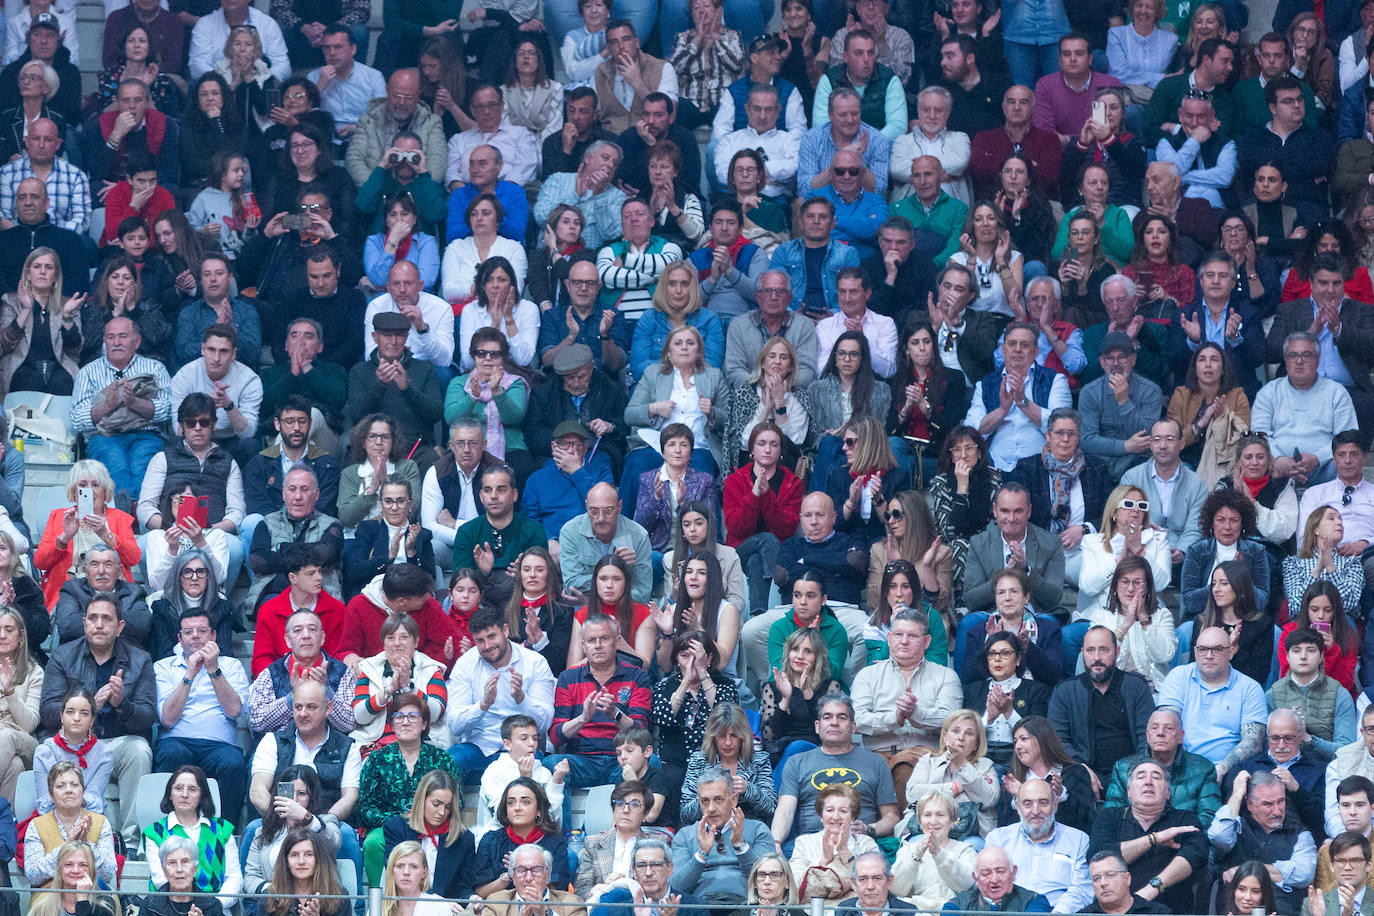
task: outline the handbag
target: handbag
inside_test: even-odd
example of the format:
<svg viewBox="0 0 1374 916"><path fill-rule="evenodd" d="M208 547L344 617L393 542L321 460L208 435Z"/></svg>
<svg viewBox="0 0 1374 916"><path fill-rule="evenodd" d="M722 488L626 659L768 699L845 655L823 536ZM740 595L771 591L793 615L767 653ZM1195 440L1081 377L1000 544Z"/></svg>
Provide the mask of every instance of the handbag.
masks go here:
<svg viewBox="0 0 1374 916"><path fill-rule="evenodd" d="M102 435L114 435L146 427L152 422L150 418L137 413L126 405L122 404L95 424L97 432ZM155 378L147 374L125 377L124 382L128 394L132 397L154 400L158 397L159 387Z"/></svg>
<svg viewBox="0 0 1374 916"><path fill-rule="evenodd" d="M20 436L26 438L36 438L51 441L59 445L70 446L74 439L61 419L50 416L47 412L52 400L52 394L47 394L36 408L29 405L19 404L6 410L6 416L12 436Z"/></svg>

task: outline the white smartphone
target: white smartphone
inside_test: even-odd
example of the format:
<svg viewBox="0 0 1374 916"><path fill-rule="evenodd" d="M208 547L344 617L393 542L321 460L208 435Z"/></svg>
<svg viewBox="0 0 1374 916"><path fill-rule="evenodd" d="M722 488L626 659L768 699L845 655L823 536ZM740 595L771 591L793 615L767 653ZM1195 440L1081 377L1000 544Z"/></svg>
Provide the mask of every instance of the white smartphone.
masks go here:
<svg viewBox="0 0 1374 916"><path fill-rule="evenodd" d="M1092 104L1092 120L1100 124L1106 125L1106 118L1105 103L1100 100L1095 100Z"/></svg>
<svg viewBox="0 0 1374 916"><path fill-rule="evenodd" d="M94 509L93 488L89 487L78 487L77 494L77 509L78 517L83 517L94 514Z"/></svg>

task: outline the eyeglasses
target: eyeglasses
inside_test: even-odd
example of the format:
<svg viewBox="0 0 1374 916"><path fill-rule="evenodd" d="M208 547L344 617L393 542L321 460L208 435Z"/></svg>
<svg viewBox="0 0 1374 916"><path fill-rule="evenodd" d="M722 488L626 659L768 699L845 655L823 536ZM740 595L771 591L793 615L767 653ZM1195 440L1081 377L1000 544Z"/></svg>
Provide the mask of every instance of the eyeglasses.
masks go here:
<svg viewBox="0 0 1374 916"><path fill-rule="evenodd" d="M392 722L418 722L423 718L419 712L399 712L392 715Z"/></svg>
<svg viewBox="0 0 1374 916"><path fill-rule="evenodd" d="M194 417L183 422L184 428L213 428L214 424L213 418L205 417Z"/></svg>
<svg viewBox="0 0 1374 916"><path fill-rule="evenodd" d="M180 571L180 578L193 579L206 578L208 574L208 570L205 566L196 568L186 567Z"/></svg>
<svg viewBox="0 0 1374 916"><path fill-rule="evenodd" d="M404 506L410 502L410 497L383 497L380 501L383 506L394 507Z"/></svg>
<svg viewBox="0 0 1374 916"><path fill-rule="evenodd" d="M783 872L774 870L759 870L754 873L756 878L760 880L770 880L777 881L783 878Z"/></svg>
<svg viewBox="0 0 1374 916"><path fill-rule="evenodd" d="M835 352L836 359L860 359L862 355L860 350L838 349Z"/></svg>
<svg viewBox="0 0 1374 916"><path fill-rule="evenodd" d="M884 513L883 517L885 521L898 520L902 520L904 517L904 512L900 509L894 509Z"/></svg>
<svg viewBox="0 0 1374 916"><path fill-rule="evenodd" d="M284 94L284 99L296 101L308 99L308 93L303 90L298 90L293 92L288 92Z"/></svg>
<svg viewBox="0 0 1374 916"><path fill-rule="evenodd" d="M633 863L635 870L646 871L656 871L666 868L668 863L663 860L649 862L643 861L636 861Z"/></svg>
<svg viewBox="0 0 1374 916"><path fill-rule="evenodd" d="M543 865L535 866L513 866L511 870L515 877L531 877L543 874L548 871L547 867Z"/></svg>
<svg viewBox="0 0 1374 916"><path fill-rule="evenodd" d="M1353 868L1365 865L1369 862L1365 857L1354 858L1350 857L1343 857L1331 859L1334 865Z"/></svg>
<svg viewBox="0 0 1374 916"><path fill-rule="evenodd" d="M1289 734L1275 733L1270 731L1267 736L1270 741L1276 743L1289 744L1298 741L1298 734Z"/></svg>
<svg viewBox="0 0 1374 916"><path fill-rule="evenodd" d="M191 637L205 635L213 631L207 626L200 626L198 627L181 627L180 632L181 636Z"/></svg>
<svg viewBox="0 0 1374 916"><path fill-rule="evenodd" d="M307 141L303 142L294 142L289 145L291 152L308 151L316 148L316 144L312 141Z"/></svg>
<svg viewBox="0 0 1374 916"><path fill-rule="evenodd" d="M570 279L565 281L570 287L589 288L598 285L599 280L595 279Z"/></svg>
<svg viewBox="0 0 1374 916"><path fill-rule="evenodd" d="M1353 499L1353 494L1354 486L1346 485L1344 489L1341 503L1344 508L1350 505Z"/></svg>
<svg viewBox="0 0 1374 916"><path fill-rule="evenodd" d="M1195 646L1195 654L1200 656L1205 655L1209 656L1222 654L1230 650L1230 645L1215 646L1217 645L1203 645L1199 644Z"/></svg>
<svg viewBox="0 0 1374 916"><path fill-rule="evenodd" d="M851 177L858 176L863 170L858 167L833 167L832 171L835 176L846 177Z"/></svg>
<svg viewBox="0 0 1374 916"><path fill-rule="evenodd" d="M986 651L986 657L991 660L1005 660L1014 657L1017 653L1012 649L1005 649L997 650L995 649Z"/></svg>
<svg viewBox="0 0 1374 916"><path fill-rule="evenodd" d="M1285 359L1294 361L1317 360L1318 354L1314 351L1289 351L1284 354Z"/></svg>
<svg viewBox="0 0 1374 916"><path fill-rule="evenodd" d="M1122 499L1119 504L1120 508L1131 510L1148 511L1150 507L1148 500Z"/></svg>
<svg viewBox="0 0 1374 916"><path fill-rule="evenodd" d="M497 350L481 349L472 351L473 358L492 359L499 359L503 357L502 351Z"/></svg>
<svg viewBox="0 0 1374 916"><path fill-rule="evenodd" d="M1130 578L1123 578L1119 580L1118 585L1133 588L1143 588L1147 582L1144 578L1132 577Z"/></svg>
<svg viewBox="0 0 1374 916"><path fill-rule="evenodd" d="M365 436L367 441L389 441L394 437L389 433L370 433Z"/></svg>
<svg viewBox="0 0 1374 916"><path fill-rule="evenodd" d="M631 811L635 811L643 807L643 802L639 799L617 799L611 801L613 808L624 808Z"/></svg>

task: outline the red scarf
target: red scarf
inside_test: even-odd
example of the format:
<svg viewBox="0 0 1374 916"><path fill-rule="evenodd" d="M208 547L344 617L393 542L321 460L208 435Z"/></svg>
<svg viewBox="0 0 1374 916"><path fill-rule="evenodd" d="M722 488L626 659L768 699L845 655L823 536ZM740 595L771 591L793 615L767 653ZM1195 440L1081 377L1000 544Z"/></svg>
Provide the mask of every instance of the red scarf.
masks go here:
<svg viewBox="0 0 1374 916"><path fill-rule="evenodd" d="M749 243L749 239L742 234L727 248L729 263L734 266L739 253L745 245ZM710 276L711 270L711 262L708 261L706 268L699 270L698 281L703 281ZM714 246L712 246L711 251L714 252Z"/></svg>
<svg viewBox="0 0 1374 916"><path fill-rule="evenodd" d="M574 243L561 250L560 253L565 258L570 256L578 251L583 249L585 246L579 243Z"/></svg>
<svg viewBox="0 0 1374 916"><path fill-rule="evenodd" d="M509 839L518 846L531 843L538 843L545 835L541 829L536 826L531 827L529 835L522 836L516 833L513 827L507 826L505 831Z"/></svg>
<svg viewBox="0 0 1374 916"><path fill-rule="evenodd" d="M160 152L164 140L166 129L166 116L162 113L151 108L145 113L144 126L148 151L155 156ZM99 121L103 137L108 139L113 129L115 122L119 115L119 111L106 111L99 116Z"/></svg>
<svg viewBox="0 0 1374 916"><path fill-rule="evenodd" d="M1259 494L1270 481L1270 476L1267 475L1257 480L1252 480L1242 477L1252 499L1257 499Z"/></svg>
<svg viewBox="0 0 1374 916"><path fill-rule="evenodd" d="M67 743L60 730L53 739L57 746L68 753L76 755L79 766L84 770L88 768L88 763L85 755L90 752L98 740L93 731L88 736L87 740L77 748L73 748Z"/></svg>
<svg viewBox="0 0 1374 916"><path fill-rule="evenodd" d="M410 249L412 242L413 234L408 234L403 241L398 244L394 257L394 261L398 262L405 259Z"/></svg>
<svg viewBox="0 0 1374 916"><path fill-rule="evenodd" d="M426 823L426 831L421 839L433 841L437 846L449 831L451 822L447 819L436 828L431 831Z"/></svg>
<svg viewBox="0 0 1374 916"><path fill-rule="evenodd" d="M299 663L293 653L288 658L288 670L289 676L293 679L303 671L322 666L324 661L323 653L321 653L312 664L303 664Z"/></svg>
<svg viewBox="0 0 1374 916"><path fill-rule="evenodd" d="M541 595L534 599L527 599L522 596L521 601L521 607L538 609L543 607L547 602L547 595Z"/></svg>

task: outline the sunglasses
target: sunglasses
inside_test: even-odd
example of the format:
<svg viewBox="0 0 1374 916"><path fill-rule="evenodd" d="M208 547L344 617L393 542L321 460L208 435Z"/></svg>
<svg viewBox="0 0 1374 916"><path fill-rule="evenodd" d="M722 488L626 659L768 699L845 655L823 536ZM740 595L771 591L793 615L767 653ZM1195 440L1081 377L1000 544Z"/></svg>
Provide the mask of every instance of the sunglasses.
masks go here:
<svg viewBox="0 0 1374 916"><path fill-rule="evenodd" d="M1345 486L1341 502L1342 506L1346 507L1350 506L1353 500L1353 492L1355 488L1354 486Z"/></svg>
<svg viewBox="0 0 1374 916"><path fill-rule="evenodd" d="M480 350L474 350L472 355L476 358L493 359L499 359L503 357L503 354L498 350L482 349Z"/></svg>
<svg viewBox="0 0 1374 916"><path fill-rule="evenodd" d="M884 512L883 517L885 521L896 520L902 520L904 517L904 512L900 509L894 509L889 511Z"/></svg>
<svg viewBox="0 0 1374 916"><path fill-rule="evenodd" d="M849 448L855 447L857 444L857 437L845 437L842 441L842 446Z"/></svg>
<svg viewBox="0 0 1374 916"><path fill-rule="evenodd" d="M1120 500L1119 507L1125 509L1137 509L1141 511L1148 511L1150 507L1147 500L1128 499Z"/></svg>
<svg viewBox="0 0 1374 916"><path fill-rule="evenodd" d="M833 167L832 171L834 175L839 176L851 177L860 175L863 170L858 167Z"/></svg>
<svg viewBox="0 0 1374 916"><path fill-rule="evenodd" d="M215 419L206 417L196 417L185 420L183 426L187 428L213 428Z"/></svg>

